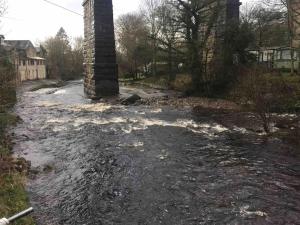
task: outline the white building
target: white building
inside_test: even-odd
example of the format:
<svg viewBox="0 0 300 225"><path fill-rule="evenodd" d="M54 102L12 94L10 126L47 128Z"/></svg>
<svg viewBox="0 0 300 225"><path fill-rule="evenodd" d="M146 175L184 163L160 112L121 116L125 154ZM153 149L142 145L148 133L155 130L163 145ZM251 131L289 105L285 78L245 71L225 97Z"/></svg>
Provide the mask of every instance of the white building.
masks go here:
<svg viewBox="0 0 300 225"><path fill-rule="evenodd" d="M17 72L17 77L18 81L23 82L21 81L31 80L46 79L46 70L45 59L41 57L37 50L29 40L4 40L4 36L0 35L0 43L4 46L12 51L14 56L13 59Z"/></svg>

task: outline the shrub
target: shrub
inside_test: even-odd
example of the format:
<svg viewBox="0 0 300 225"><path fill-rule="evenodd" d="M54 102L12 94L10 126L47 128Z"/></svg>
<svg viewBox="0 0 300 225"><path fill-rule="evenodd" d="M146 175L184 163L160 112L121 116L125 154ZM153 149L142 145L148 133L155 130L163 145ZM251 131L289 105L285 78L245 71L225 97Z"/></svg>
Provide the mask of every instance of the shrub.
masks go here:
<svg viewBox="0 0 300 225"><path fill-rule="evenodd" d="M2 112L6 109L13 106L15 104L16 100L16 90L15 92L16 86L16 73L14 67L14 65L10 62L9 58L4 55L4 57L0 58L0 112Z"/></svg>
<svg viewBox="0 0 300 225"><path fill-rule="evenodd" d="M276 112L280 112L289 111L296 106L296 102L297 96L295 88L287 83L282 76L278 75L274 78L275 75L271 74L263 68L257 67L251 68L241 68L234 93L235 98L242 104L248 108L256 113L260 119L265 132L269 133L270 131L271 113Z"/></svg>

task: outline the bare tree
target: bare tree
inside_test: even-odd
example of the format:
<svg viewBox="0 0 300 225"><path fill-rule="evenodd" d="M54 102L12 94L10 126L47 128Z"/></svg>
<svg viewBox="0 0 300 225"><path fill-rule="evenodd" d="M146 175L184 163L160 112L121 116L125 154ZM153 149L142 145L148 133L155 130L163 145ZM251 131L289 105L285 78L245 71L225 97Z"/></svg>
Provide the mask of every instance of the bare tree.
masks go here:
<svg viewBox="0 0 300 225"><path fill-rule="evenodd" d="M7 9L7 4L6 0L0 0L0 16L3 16Z"/></svg>
<svg viewBox="0 0 300 225"><path fill-rule="evenodd" d="M296 0L264 0L265 4L270 7L273 7L273 9L278 10L283 10L287 12L286 16L288 26L289 34L289 39L291 51L291 74L293 75L295 72L295 59L294 54L295 56L294 47L294 42L297 36L295 27L300 26L300 3ZM298 57L300 56L300 46L295 46L297 47ZM298 65L298 73L300 73L300 65Z"/></svg>
<svg viewBox="0 0 300 225"><path fill-rule="evenodd" d="M7 8L7 4L6 0L0 0L0 24L1 22L1 17L3 17L3 16L6 12Z"/></svg>
<svg viewBox="0 0 300 225"><path fill-rule="evenodd" d="M213 39L213 30L216 30L216 24L223 6L221 0L173 0L173 5L178 11L178 16L176 19L180 25L187 51L186 57L187 65L189 66L193 81L194 90L200 91L198 90L206 91L207 86L204 85L205 81L205 64L206 60L204 59L205 55L204 53L207 52L207 47Z"/></svg>
<svg viewBox="0 0 300 225"><path fill-rule="evenodd" d="M71 69L72 77L77 78L82 77L84 72L83 64L84 62L83 53L83 49L84 41L83 37L78 37L74 38L74 43L72 49L72 64Z"/></svg>
<svg viewBox="0 0 300 225"><path fill-rule="evenodd" d="M72 49L70 43L69 38L63 28L61 28L58 32L55 37L51 37L46 40L44 44L45 47L47 51L47 57L46 55L47 63L47 67L50 78L58 78L63 80L67 80L72 79Z"/></svg>
<svg viewBox="0 0 300 225"><path fill-rule="evenodd" d="M159 8L158 15L158 24L159 22L161 28L159 34L158 32L157 38L161 50L167 53L168 68L169 76L169 82L170 82L175 79L174 68L175 60L175 56L179 53L181 53L179 49L177 47L179 40L180 42L179 35L180 25L174 20L178 15L177 16L178 13L174 7L172 6L170 1L167 1L163 3L163 5Z"/></svg>
<svg viewBox="0 0 300 225"><path fill-rule="evenodd" d="M158 12L163 3L163 0L143 0L142 6L141 10L144 17L148 26L150 33L151 40L152 44L152 73L155 77L157 74L157 57L158 47L157 38L159 33L161 29L161 25L158 21Z"/></svg>
<svg viewBox="0 0 300 225"><path fill-rule="evenodd" d="M136 79L138 75L138 69L142 63L146 67L149 62L148 59L149 52L148 51L148 38L149 34L146 25L146 23L142 15L135 13L129 13L119 17L116 23L116 29L119 53L123 55L126 60L128 65L129 65L129 69L128 73L136 75L135 76Z"/></svg>

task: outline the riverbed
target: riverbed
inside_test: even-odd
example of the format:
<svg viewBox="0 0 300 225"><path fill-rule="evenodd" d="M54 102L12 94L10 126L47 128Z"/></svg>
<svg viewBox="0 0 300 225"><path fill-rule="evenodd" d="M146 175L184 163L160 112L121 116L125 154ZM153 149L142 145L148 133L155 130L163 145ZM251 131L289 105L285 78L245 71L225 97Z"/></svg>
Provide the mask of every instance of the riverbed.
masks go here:
<svg viewBox="0 0 300 225"><path fill-rule="evenodd" d="M35 210L34 216L38 225L156 225L160 224L167 225L230 224L234 225L249 224L300 224L300 164L299 157L282 154L288 146L275 139L263 139L242 130L225 127L208 115L196 118L188 108L177 108L167 105L141 105L122 106L116 99L94 102L85 98L83 92L83 85L81 81L69 82L65 87L42 89L31 93L30 88L39 82L27 82L18 90L18 103L14 111L24 120L13 130L16 143L14 149L16 155L24 157L31 162L32 170L36 172L30 176L27 187L31 203ZM133 93L138 93L143 98L169 95L170 93L149 89L121 87L122 96L128 96Z"/></svg>

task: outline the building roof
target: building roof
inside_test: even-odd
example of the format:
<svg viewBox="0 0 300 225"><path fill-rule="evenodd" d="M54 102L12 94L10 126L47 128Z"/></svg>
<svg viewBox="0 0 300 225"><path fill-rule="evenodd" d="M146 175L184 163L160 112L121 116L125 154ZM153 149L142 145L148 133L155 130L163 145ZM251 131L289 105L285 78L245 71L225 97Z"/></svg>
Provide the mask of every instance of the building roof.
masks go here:
<svg viewBox="0 0 300 225"><path fill-rule="evenodd" d="M15 48L20 50L24 50L30 47L31 47L35 48L34 47L30 40L5 40L5 43Z"/></svg>
<svg viewBox="0 0 300 225"><path fill-rule="evenodd" d="M248 48L245 50L250 51L265 51L272 50L283 49L288 48L290 47L282 46L275 46L271 47L267 47L253 48Z"/></svg>
<svg viewBox="0 0 300 225"><path fill-rule="evenodd" d="M45 58L37 57L28 57L29 59L40 60L45 60Z"/></svg>

